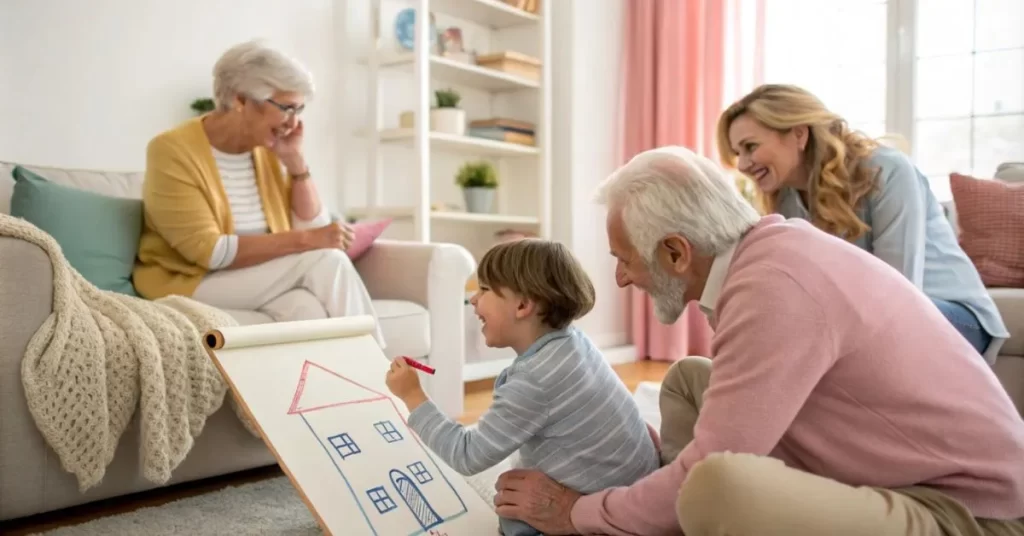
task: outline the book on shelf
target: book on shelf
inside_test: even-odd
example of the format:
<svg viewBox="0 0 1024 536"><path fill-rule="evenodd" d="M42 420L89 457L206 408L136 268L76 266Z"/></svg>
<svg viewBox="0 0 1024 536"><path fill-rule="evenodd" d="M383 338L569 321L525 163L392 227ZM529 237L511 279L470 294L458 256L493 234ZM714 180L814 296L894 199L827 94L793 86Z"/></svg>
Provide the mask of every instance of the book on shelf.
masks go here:
<svg viewBox="0 0 1024 536"><path fill-rule="evenodd" d="M515 131L498 128L489 128L471 127L467 133L469 136L522 145L531 146L535 146L535 139L534 135Z"/></svg>
<svg viewBox="0 0 1024 536"><path fill-rule="evenodd" d="M493 127L516 130L526 133L533 134L535 129L535 125L531 123L524 121L508 118L489 118L470 121L469 127Z"/></svg>
<svg viewBox="0 0 1024 536"><path fill-rule="evenodd" d="M535 146L535 136L534 125L528 122L505 118L492 118L490 119L474 120L469 123L468 135L492 140L531 146Z"/></svg>

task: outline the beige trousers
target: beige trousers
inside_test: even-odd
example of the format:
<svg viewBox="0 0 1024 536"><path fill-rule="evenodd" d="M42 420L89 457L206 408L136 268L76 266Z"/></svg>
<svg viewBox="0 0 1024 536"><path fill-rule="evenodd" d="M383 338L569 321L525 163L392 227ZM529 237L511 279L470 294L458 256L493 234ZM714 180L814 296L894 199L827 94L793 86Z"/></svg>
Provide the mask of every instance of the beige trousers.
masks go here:
<svg viewBox="0 0 1024 536"><path fill-rule="evenodd" d="M960 503L933 490L921 487L893 490L853 486L788 467L781 460L748 454L717 453L694 465L681 489L677 504L677 514L685 536L1024 536L1024 520L1006 521L975 519ZM664 378L660 396L662 456L663 464L672 461L693 438L693 431L710 377L711 361L701 357L688 357L674 364Z"/></svg>
<svg viewBox="0 0 1024 536"><path fill-rule="evenodd" d="M377 330L374 335L380 346L384 347L384 340L371 299L365 286L347 254L338 249L319 249L277 258L251 267L215 271L205 276L191 297L196 300L219 308L262 311L278 322L345 316L371 315L377 323ZM291 292L302 288L314 296L315 300L303 299L310 294Z"/></svg>

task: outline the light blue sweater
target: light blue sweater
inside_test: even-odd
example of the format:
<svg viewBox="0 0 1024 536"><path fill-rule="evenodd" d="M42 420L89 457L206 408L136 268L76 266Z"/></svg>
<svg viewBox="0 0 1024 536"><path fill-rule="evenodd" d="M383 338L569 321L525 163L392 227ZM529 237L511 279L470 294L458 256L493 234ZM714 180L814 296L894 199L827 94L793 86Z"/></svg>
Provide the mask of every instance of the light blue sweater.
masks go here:
<svg viewBox="0 0 1024 536"><path fill-rule="evenodd" d="M600 352L581 331L571 327L542 337L500 374L495 383L493 404L474 429L467 429L445 416L431 401L422 404L410 413L408 424L447 464L463 475L474 474L492 467L518 449L522 467L540 470L553 479L584 494L593 493L609 487L627 486L659 468L659 456L634 399Z"/></svg>
<svg viewBox="0 0 1024 536"><path fill-rule="evenodd" d="M927 179L901 151L889 147L880 147L871 155L870 164L880 169L878 190L870 195L858 210L858 215L872 229L854 243L877 256L901 272L929 297L962 304L974 313L982 328L993 338L984 353L985 360L991 364L995 362L998 351L1009 335L998 309L986 289L976 268L959 245L955 232L930 188ZM811 219L796 189L786 188L781 192L777 211L783 216Z"/></svg>

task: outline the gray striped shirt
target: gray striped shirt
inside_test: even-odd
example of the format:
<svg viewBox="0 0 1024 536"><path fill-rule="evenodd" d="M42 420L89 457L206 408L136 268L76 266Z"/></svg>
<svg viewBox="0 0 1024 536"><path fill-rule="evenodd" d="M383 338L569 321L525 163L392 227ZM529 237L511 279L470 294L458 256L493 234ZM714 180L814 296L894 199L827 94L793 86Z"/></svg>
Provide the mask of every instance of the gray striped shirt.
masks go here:
<svg viewBox="0 0 1024 536"><path fill-rule="evenodd" d="M409 425L448 465L463 475L475 474L494 466L518 449L522 467L540 470L553 479L581 493L592 493L609 487L629 485L659 468L659 456L633 397L600 352L583 332L572 327L543 336L500 374L495 383L493 404L474 429L468 429L449 419L430 401L410 412Z"/></svg>

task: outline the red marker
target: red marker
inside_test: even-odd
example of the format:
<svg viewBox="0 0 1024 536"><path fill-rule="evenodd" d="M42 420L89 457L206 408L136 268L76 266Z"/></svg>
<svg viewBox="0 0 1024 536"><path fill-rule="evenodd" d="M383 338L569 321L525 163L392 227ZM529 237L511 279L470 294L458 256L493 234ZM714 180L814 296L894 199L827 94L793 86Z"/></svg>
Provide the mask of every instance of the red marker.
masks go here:
<svg viewBox="0 0 1024 536"><path fill-rule="evenodd" d="M412 367L432 375L437 371L431 367L414 360L408 357L403 356L403 359Z"/></svg>

